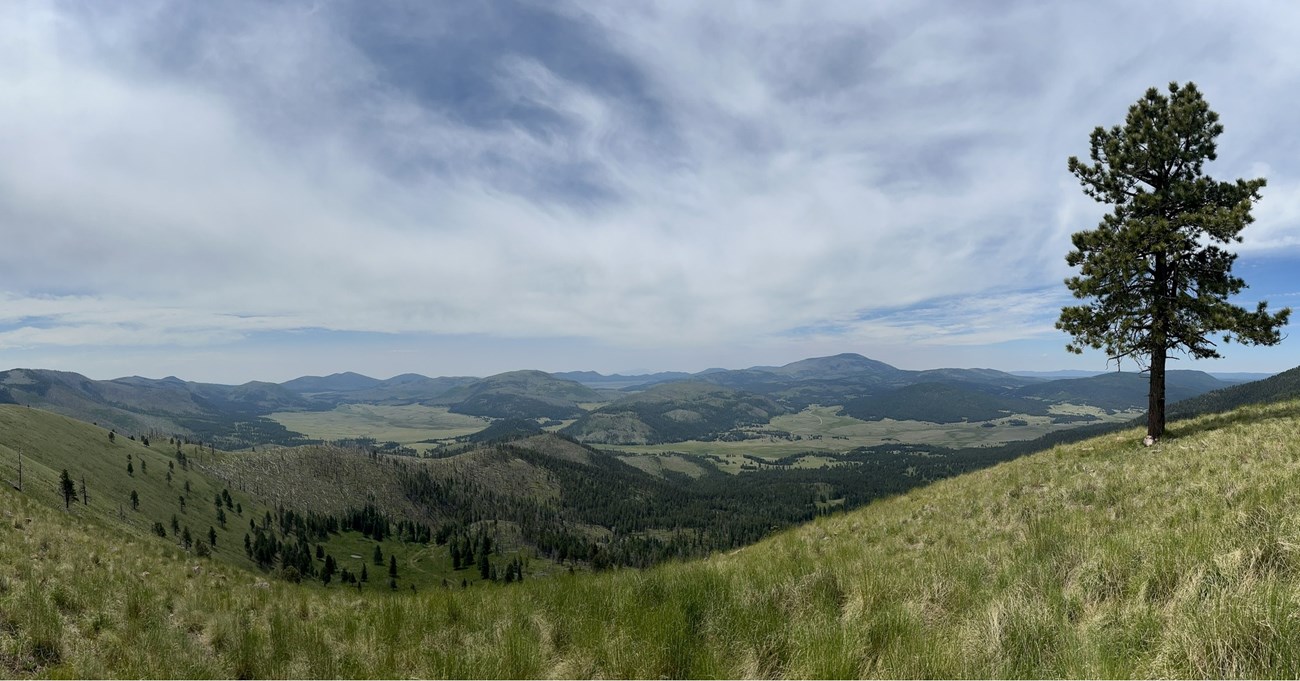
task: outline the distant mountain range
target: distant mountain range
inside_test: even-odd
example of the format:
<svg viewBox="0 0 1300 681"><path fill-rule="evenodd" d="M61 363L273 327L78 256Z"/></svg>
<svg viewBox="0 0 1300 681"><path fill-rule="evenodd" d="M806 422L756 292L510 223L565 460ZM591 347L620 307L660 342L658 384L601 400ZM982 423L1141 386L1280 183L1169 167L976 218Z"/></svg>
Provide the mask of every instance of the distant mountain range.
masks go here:
<svg viewBox="0 0 1300 681"><path fill-rule="evenodd" d="M382 380L351 372L298 378L279 384L255 381L236 386L190 382L172 376L157 380L133 376L99 382L74 373L35 369L0 371L0 402L27 404L123 431L185 434L229 448L267 443L298 444L306 439L265 416L281 411L325 411L346 404L443 406L454 412L497 419L577 420L564 431L580 441L599 443L647 443L723 437L741 427L765 424L775 415L799 411L813 404L842 406L844 414L863 419L893 418L941 422L980 421L1011 413L1042 414L1052 403L1071 403L1115 411L1146 408L1147 376L1129 372L1010 373L989 369L944 368L920 371L904 370L856 353L800 360L783 366L608 376L586 370L552 374L526 369L485 377L435 377L405 374ZM1170 371L1166 385L1170 404L1236 384L1244 374L1234 374L1226 381L1200 371Z"/></svg>
<svg viewBox="0 0 1300 681"><path fill-rule="evenodd" d="M1081 378L1117 372L1077 370L1057 370L1053 371L1011 371L1013 375L1046 379L1073 378ZM1273 373L1255 372L1204 372L1218 379L1230 382L1246 382L1262 380L1274 375Z"/></svg>

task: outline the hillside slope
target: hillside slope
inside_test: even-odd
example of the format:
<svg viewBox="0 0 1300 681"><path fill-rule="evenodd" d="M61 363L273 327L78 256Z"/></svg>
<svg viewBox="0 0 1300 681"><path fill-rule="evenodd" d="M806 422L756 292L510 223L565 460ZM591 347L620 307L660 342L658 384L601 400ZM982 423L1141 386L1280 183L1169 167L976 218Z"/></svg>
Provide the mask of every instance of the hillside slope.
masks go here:
<svg viewBox="0 0 1300 681"><path fill-rule="evenodd" d="M273 411L310 408L310 402L280 385L256 381L237 386L189 382L173 377L149 379L136 376L103 381L92 380L76 373L34 369L15 369L0 372L0 404L13 403L35 407L122 432L167 437L177 433L230 448L266 443L291 444L301 442L303 437L262 416Z"/></svg>
<svg viewBox="0 0 1300 681"><path fill-rule="evenodd" d="M1089 405L1113 411L1121 411L1131 409L1147 409L1150 375L1130 372L1108 372L1091 377L1056 380L1023 387L1013 393L1018 396ZM1170 404L1232 385L1203 372L1192 370L1169 370L1166 375L1166 401Z"/></svg>
<svg viewBox="0 0 1300 681"><path fill-rule="evenodd" d="M1060 447L802 526L749 548L691 563L527 582L505 588L399 593L309 590L202 563L149 542L126 540L4 488L0 490L0 564L11 566L0 587L0 669L10 676L151 677L675 677L1296 677L1300 672L1300 621L1295 617L1300 571L1300 402L1292 401L1177 422L1161 445L1143 450L1137 429Z"/></svg>
<svg viewBox="0 0 1300 681"><path fill-rule="evenodd" d="M479 379L468 377L445 377L431 378L417 374L402 374L382 381L353 373L345 373L322 377L306 376L280 384L285 388L318 405L367 404L400 405L435 401L453 389L470 384Z"/></svg>
<svg viewBox="0 0 1300 681"><path fill-rule="evenodd" d="M847 401L840 413L868 421L885 419L926 421L938 423L946 423L986 421L1015 414L1046 415L1049 404L1040 400L991 394L969 389L961 385L938 383L917 383L877 396L867 396Z"/></svg>
<svg viewBox="0 0 1300 681"><path fill-rule="evenodd" d="M521 370L494 375L449 391L439 399L449 405L450 412L495 418L541 418L557 419L576 418L585 413L578 403L600 401L601 397L597 392L576 382L558 378L544 372L533 370Z"/></svg>
<svg viewBox="0 0 1300 681"><path fill-rule="evenodd" d="M445 536L436 542L431 535L440 517L422 512L407 500L398 482L402 459L323 447L254 452L231 453L183 442L135 439L63 416L34 408L0 405L0 485L17 486L21 459L23 495L59 509L78 521L104 524L130 536L149 539L198 553L205 552L218 562L253 570L267 579L311 577L319 573L327 555L357 573L375 549L402 562L400 585L421 587L448 579L478 581L480 575L455 570ZM522 547L503 532L496 556L499 564ZM60 488L60 473L67 469L74 484L74 494L66 508ZM361 532L356 522L376 525L371 507L386 518L384 533ZM439 522L438 531L456 530L464 535L475 529L467 522L449 529ZM268 540L261 553L252 549L262 535ZM296 577L284 574L283 568L295 561ZM295 468L292 453L299 453L300 469ZM537 560L534 568L543 570L547 561Z"/></svg>
<svg viewBox="0 0 1300 681"><path fill-rule="evenodd" d="M1300 366L1264 379L1216 390L1171 404L1168 410L1168 417L1172 419L1185 418L1201 414L1221 412L1247 405L1295 399L1300 397Z"/></svg>
<svg viewBox="0 0 1300 681"><path fill-rule="evenodd" d="M581 442L605 444L643 444L713 438L739 427L767 423L774 416L785 413L784 409L765 397L700 381L661 382L642 392L627 396L583 416L561 431Z"/></svg>

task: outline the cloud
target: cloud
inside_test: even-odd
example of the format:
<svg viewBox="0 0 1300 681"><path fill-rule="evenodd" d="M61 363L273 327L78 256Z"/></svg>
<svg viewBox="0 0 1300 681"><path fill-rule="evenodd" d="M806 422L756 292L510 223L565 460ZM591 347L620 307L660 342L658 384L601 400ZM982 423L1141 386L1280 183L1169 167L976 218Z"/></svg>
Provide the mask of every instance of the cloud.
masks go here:
<svg viewBox="0 0 1300 681"><path fill-rule="evenodd" d="M815 329L851 342L987 343L1041 332L1046 287L1060 285L1070 232L1091 227L1099 214L1063 171L1066 156L1083 153L1091 126L1115 122L1147 85L1205 74L1212 105L1247 119L1223 162L1231 169L1267 162L1274 174L1250 248L1275 249L1300 243L1288 191L1300 182L1293 157L1279 157L1270 128L1294 109L1278 101L1247 117L1234 64L1256 60L1289 37L1281 30L1262 31L1259 45L1245 38L1269 18L1220 15L1207 5L1176 21L1181 34L1147 41L1142 18L1109 27L1104 9L1013 5L998 15L952 2L893 7L846 3L643 5L596 3L394 6L247 3L227 11L169 2L108 8L29 2L0 9L0 217L6 234L0 256L0 347L230 343L262 332L304 329L412 334L479 334L507 338L576 337L628 348L709 347ZM1298 65L1278 57L1261 75L1277 86L1295 81ZM1223 53L1199 53L1196 38L1218 32Z"/></svg>
<svg viewBox="0 0 1300 681"><path fill-rule="evenodd" d="M1063 337L1054 325L1062 306L1073 303L1073 299L1063 290L1053 287L1035 290L986 292L975 295L955 296L904 307L880 310L795 331L791 335L815 340L846 339L865 347L920 345L942 347L991 345L1019 340Z"/></svg>

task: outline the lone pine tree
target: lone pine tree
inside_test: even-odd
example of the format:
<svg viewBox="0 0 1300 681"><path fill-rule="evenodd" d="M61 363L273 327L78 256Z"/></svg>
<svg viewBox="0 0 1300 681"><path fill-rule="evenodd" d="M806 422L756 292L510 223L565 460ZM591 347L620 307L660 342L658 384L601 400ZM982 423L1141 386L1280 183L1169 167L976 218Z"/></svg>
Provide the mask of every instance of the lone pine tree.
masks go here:
<svg viewBox="0 0 1300 681"><path fill-rule="evenodd" d="M1176 350L1196 359L1220 357L1214 338L1252 345L1276 345L1290 312L1288 308L1271 315L1262 300L1252 312L1227 301L1247 286L1230 272L1236 256L1221 246L1242 241L1240 233L1252 220L1251 209L1266 181L1262 178L1221 183L1203 174L1204 162L1216 158L1216 139L1224 130L1194 84L1170 83L1168 97L1153 87L1129 109L1124 126L1098 127L1090 134L1090 164L1071 156L1067 164L1089 197L1113 207L1096 229L1074 233L1067 263L1081 272L1065 282L1075 297L1088 302L1063 308L1056 326L1074 336L1067 350L1079 354L1085 346L1104 350L1111 360L1132 359L1150 374L1147 432L1151 439L1162 437L1165 426L1165 362Z"/></svg>

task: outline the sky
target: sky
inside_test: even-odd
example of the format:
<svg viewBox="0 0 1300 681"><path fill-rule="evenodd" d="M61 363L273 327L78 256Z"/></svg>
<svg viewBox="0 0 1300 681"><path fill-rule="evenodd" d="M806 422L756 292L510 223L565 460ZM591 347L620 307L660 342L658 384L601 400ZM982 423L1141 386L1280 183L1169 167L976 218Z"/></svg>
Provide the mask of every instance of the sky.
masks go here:
<svg viewBox="0 0 1300 681"><path fill-rule="evenodd" d="M401 373L480 376L520 368L633 372L777 364L850 351L912 370L945 366L1035 370L1114 368L1100 352L1071 356L1054 322L1071 297L1063 284L1071 233L1094 227L1108 208L1086 197L1065 165L1069 155L1086 156L1093 127L1116 125L1148 87L1194 81L1226 127L1207 173L1217 179L1268 178L1233 271L1251 285L1236 302L1300 307L1300 49L1300 5L1284 2L1180 3L771 2L421 2L51 2L0 2L0 366L72 370L98 379L134 375L232 383L354 371L381 378ZM1224 360L1172 362L1171 368L1272 373L1300 365L1300 337L1273 347L1223 346Z"/></svg>

